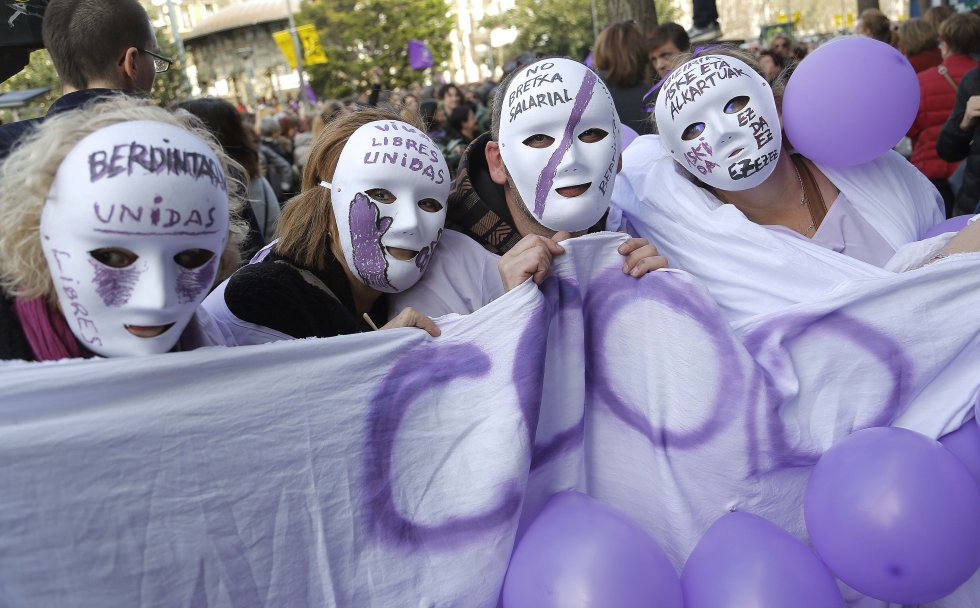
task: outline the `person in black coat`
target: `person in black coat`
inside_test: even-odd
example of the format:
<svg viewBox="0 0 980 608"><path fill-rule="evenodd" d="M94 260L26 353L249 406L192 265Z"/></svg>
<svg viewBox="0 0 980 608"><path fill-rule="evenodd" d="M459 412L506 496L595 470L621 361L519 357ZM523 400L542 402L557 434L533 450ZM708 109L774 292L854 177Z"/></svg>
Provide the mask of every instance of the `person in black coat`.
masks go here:
<svg viewBox="0 0 980 608"><path fill-rule="evenodd" d="M937 139L936 148L940 157L947 162L954 162L966 159L966 166L962 185L955 198L953 214L960 215L980 212L980 68L975 68L964 76L958 88L953 112L944 125Z"/></svg>

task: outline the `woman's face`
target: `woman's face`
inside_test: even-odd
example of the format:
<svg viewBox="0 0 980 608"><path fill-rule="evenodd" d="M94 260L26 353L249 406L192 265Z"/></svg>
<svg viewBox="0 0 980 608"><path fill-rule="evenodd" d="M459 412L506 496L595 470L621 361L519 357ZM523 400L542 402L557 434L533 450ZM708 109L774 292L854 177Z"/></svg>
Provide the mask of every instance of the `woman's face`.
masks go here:
<svg viewBox="0 0 980 608"><path fill-rule="evenodd" d="M780 71L773 59L767 55L762 55L759 60L760 65L767 77L770 79L774 78Z"/></svg>
<svg viewBox="0 0 980 608"><path fill-rule="evenodd" d="M707 55L691 60L674 70L665 82L657 99L655 113L662 141L679 164L711 187L731 191L745 190L761 184L773 171L781 149L781 131L774 96L767 82L745 62L727 55Z"/></svg>
<svg viewBox="0 0 980 608"><path fill-rule="evenodd" d="M443 99L443 104L447 113L450 112L461 103L462 99L459 89L454 86L447 89Z"/></svg>
<svg viewBox="0 0 980 608"><path fill-rule="evenodd" d="M465 122L463 124L464 129L475 129L477 124L476 116L475 112L470 111Z"/></svg>
<svg viewBox="0 0 980 608"><path fill-rule="evenodd" d="M147 121L124 122L99 130L82 140L65 158L56 174L43 209L40 226L41 241L61 310L75 338L89 350L106 357L157 354L171 350L211 287L228 235L229 217L225 177L217 157L203 141L176 125ZM188 162L166 162L178 156Z"/></svg>
<svg viewBox="0 0 980 608"><path fill-rule="evenodd" d="M331 204L339 242L349 269L358 280L375 290L390 293L404 291L416 283L425 271L444 228L449 187L449 170L437 145L423 133L402 121L384 120L363 125L348 139L338 161L332 184L322 183L331 189Z"/></svg>

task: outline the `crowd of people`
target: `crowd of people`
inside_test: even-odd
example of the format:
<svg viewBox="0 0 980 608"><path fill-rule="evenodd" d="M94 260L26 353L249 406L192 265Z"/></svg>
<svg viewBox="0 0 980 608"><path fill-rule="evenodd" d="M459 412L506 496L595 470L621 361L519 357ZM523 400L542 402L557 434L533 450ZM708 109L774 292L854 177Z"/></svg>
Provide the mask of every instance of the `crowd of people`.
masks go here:
<svg viewBox="0 0 980 608"><path fill-rule="evenodd" d="M976 213L980 176L979 15L930 13L894 29L876 13L862 13L857 32L898 46L917 70L923 98L911 131L911 163L892 150L860 166L829 166L800 154L781 132L781 96L806 48L781 35L756 52L723 45L693 49L687 30L667 22L645 36L634 22L611 23L595 40L594 69L574 59L525 55L510 64L501 82L384 91L379 74L372 74L373 88L357 99L322 101L311 111L273 102L249 110L222 99L199 98L160 109L147 98L157 72L167 69L145 11L136 0L50 0L42 32L65 92L44 118L0 127L0 289L0 359L33 361L159 354L205 346L238 346L306 338L325 338L393 328L415 328L439 339L438 318L449 313L469 314L529 282L543 284L566 239L619 230L621 272L637 281L670 265L700 280L730 323L823 298L848 280L891 277L980 252L980 221L930 238L934 226L955 215ZM967 155L961 187L950 178Z"/></svg>

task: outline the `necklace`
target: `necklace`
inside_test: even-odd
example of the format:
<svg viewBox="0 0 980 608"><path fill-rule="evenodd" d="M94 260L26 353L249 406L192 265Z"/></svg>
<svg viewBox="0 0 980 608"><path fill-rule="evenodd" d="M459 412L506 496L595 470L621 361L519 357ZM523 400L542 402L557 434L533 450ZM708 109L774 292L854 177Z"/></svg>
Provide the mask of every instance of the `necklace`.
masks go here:
<svg viewBox="0 0 980 608"><path fill-rule="evenodd" d="M806 207L807 210L810 216L811 222L805 230L803 234L808 236L815 232L817 223L812 210L809 205L809 201L803 180L796 162L793 162L794 169L801 189L801 196L800 205Z"/></svg>

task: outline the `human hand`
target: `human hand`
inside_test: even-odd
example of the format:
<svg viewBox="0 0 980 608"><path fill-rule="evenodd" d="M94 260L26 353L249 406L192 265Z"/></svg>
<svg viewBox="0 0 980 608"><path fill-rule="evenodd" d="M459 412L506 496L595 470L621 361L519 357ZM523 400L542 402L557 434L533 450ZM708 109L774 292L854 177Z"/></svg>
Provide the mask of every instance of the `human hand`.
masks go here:
<svg viewBox="0 0 980 608"><path fill-rule="evenodd" d="M969 98L966 105L964 116L960 124L960 129L964 131L972 131L980 117L980 95L974 95Z"/></svg>
<svg viewBox="0 0 980 608"><path fill-rule="evenodd" d="M667 259L660 255L656 247L643 238L631 238L618 247L618 252L627 258L622 269L624 273L637 278L655 270L668 267Z"/></svg>
<svg viewBox="0 0 980 608"><path fill-rule="evenodd" d="M527 278L532 277L535 283L540 285L549 272L553 256L566 252L557 242L571 237L568 231L560 231L551 238L538 235L527 235L509 251L502 256L498 263L498 268L506 292L523 283Z"/></svg>
<svg viewBox="0 0 980 608"><path fill-rule="evenodd" d="M405 327L414 327L424 330L434 337L439 337L442 333L431 319L411 307L408 307L403 310L386 324L379 329L381 330Z"/></svg>

